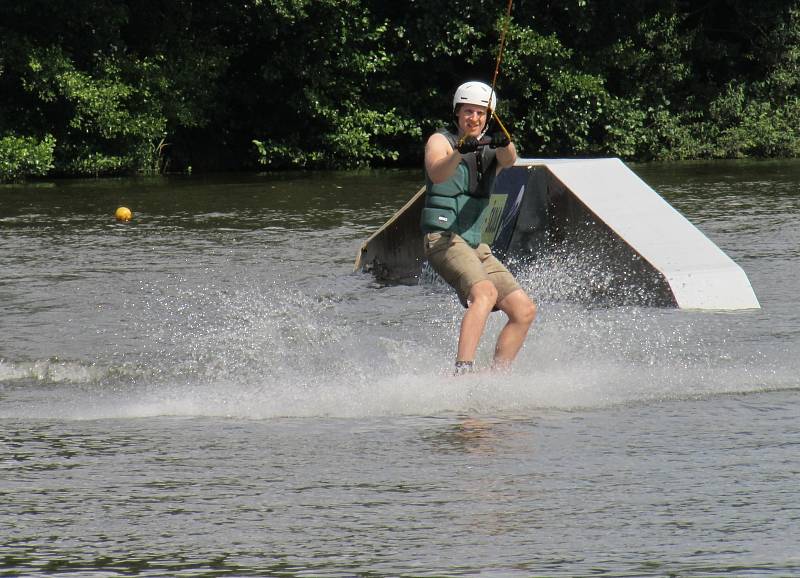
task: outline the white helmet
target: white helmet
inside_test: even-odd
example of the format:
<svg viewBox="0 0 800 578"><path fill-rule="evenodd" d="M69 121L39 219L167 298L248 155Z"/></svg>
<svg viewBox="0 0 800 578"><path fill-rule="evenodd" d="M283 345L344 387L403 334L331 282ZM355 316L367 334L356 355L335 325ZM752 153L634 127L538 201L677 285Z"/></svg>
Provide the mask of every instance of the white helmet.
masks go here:
<svg viewBox="0 0 800 578"><path fill-rule="evenodd" d="M470 81L459 86L456 90L453 99L453 109L455 110L458 104L471 104L485 106L491 110L495 110L497 101L496 94L493 92L491 87L484 83L475 81Z"/></svg>

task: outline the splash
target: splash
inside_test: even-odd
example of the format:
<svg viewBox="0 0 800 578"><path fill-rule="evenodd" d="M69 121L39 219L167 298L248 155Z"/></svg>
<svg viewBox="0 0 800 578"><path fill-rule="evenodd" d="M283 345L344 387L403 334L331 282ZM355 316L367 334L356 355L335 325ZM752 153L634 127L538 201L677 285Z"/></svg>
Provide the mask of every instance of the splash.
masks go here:
<svg viewBox="0 0 800 578"><path fill-rule="evenodd" d="M797 387L798 364L782 344L760 338L771 350L753 350L751 342L741 340L742 315L685 313L677 310L631 306L607 308L557 298L572 281L553 261L519 277L540 304L540 316L513 370L507 374L489 371L458 377L450 375L455 337L462 311L455 298L439 286L374 288L364 276L337 280L339 287L323 289L319 285L299 287L287 281L188 284L181 279L148 288L126 306L138 312L128 340L140 345L134 350L123 344L106 359L85 362L54 359L28 362L0 362L0 396L4 397L0 418L90 419L165 416L216 416L249 419L292 417L364 417L398 415L525 413L548 408L571 410ZM490 365L492 342L504 323L502 313L491 317L477 362L482 367Z"/></svg>

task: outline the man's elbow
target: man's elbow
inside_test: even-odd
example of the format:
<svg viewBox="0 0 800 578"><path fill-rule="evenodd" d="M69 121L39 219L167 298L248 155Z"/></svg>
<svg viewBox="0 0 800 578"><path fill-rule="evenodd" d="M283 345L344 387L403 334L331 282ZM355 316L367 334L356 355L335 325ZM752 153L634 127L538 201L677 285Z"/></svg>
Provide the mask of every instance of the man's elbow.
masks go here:
<svg viewBox="0 0 800 578"><path fill-rule="evenodd" d="M434 184L439 184L444 182L448 180L452 175L455 171L447 171L448 167L444 167L436 165L427 167L426 172L429 180Z"/></svg>
<svg viewBox="0 0 800 578"><path fill-rule="evenodd" d="M513 166L515 164L516 160L516 156L514 156L507 159L501 160L500 162L500 166L505 169L505 168L509 168Z"/></svg>
<svg viewBox="0 0 800 578"><path fill-rule="evenodd" d="M508 168L514 165L517 159L517 154L515 149L509 147L509 149L503 150L501 154L497 154L497 160L499 165L503 168Z"/></svg>

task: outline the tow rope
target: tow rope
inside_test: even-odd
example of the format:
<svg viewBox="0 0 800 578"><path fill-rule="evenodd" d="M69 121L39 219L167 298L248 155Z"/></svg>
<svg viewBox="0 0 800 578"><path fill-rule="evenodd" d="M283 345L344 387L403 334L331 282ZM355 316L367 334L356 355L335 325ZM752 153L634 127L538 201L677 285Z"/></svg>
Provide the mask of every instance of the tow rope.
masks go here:
<svg viewBox="0 0 800 578"><path fill-rule="evenodd" d="M491 103L492 96L494 96L496 83L499 73L503 55L506 36L511 17L511 13L513 0L509 0L507 5L503 29L501 30L500 43L497 56L495 68L492 80L490 96L489 97L489 103ZM492 110L492 115L507 138L511 141L511 135L500 119L495 110Z"/></svg>

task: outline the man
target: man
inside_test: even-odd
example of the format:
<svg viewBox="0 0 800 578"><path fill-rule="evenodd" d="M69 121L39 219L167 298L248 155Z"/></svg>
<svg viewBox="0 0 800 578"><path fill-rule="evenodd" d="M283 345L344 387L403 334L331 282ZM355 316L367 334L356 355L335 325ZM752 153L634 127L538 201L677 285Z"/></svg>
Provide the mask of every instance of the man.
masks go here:
<svg viewBox="0 0 800 578"><path fill-rule="evenodd" d="M456 374L471 372L480 339L490 313L498 309L506 313L508 321L500 333L495 347L493 366L502 369L507 368L520 350L536 313L536 306L500 261L492 255L490 247L481 241L481 226L486 216L489 198L496 174L513 165L516 159L516 148L502 132L487 140L484 135L496 103L492 88L482 82L467 82L456 89L453 102L457 133L441 130L428 139L425 150L426 195L421 224L425 234L425 254L429 263L440 276L455 289L466 310L461 323L456 361Z"/></svg>

